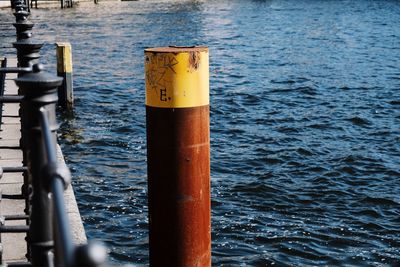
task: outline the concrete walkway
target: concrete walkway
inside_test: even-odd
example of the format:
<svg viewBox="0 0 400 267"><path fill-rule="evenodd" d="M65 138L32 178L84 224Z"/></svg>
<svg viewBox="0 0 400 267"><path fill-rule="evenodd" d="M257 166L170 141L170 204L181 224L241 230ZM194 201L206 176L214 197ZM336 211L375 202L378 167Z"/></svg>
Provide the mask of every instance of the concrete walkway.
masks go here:
<svg viewBox="0 0 400 267"><path fill-rule="evenodd" d="M22 166L22 152L19 148L19 140L21 136L19 112L19 104L9 104L3 104L3 109L2 122L0 134L0 167L13 167ZM21 195L21 187L23 183L23 178L22 173L4 173L0 181L0 188L3 198L0 203L0 216L9 215L19 215L24 214L25 200L21 199L10 199L5 196L16 196ZM1 233L1 242L3 249L3 261L6 262L26 261L27 245L25 239L26 233ZM65 191L65 200L75 243L80 244L87 242L83 226L73 191L71 186ZM16 78L16 74L7 74L5 86L5 95L16 95L18 90L13 80ZM6 220L6 225L23 225L25 220ZM16 67L16 59L8 59L8 67ZM64 162L63 156L58 145L58 160Z"/></svg>

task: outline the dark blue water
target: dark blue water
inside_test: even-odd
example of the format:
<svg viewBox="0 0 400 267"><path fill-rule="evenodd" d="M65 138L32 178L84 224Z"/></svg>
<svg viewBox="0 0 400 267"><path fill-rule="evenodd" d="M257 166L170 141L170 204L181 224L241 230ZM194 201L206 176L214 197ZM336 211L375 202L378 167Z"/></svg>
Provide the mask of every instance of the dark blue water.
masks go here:
<svg viewBox="0 0 400 267"><path fill-rule="evenodd" d="M109 247L112 260L119 263L148 264L146 162L143 49L148 47L174 45L206 45L210 47L212 178L212 242L213 266L394 266L400 263L400 1L390 1L283 1L225 1L216 1L149 1L84 4L68 10L46 9L34 10L31 19L39 24L35 27L36 36L48 42L43 51L43 61L54 71L54 42L67 40L73 44L76 105L74 117L62 123L60 138L68 162L73 172L75 189L88 237L105 241ZM2 40L13 41L13 29L8 33L2 24ZM0 10L0 20L13 19L8 11ZM14 51L3 48L6 54Z"/></svg>

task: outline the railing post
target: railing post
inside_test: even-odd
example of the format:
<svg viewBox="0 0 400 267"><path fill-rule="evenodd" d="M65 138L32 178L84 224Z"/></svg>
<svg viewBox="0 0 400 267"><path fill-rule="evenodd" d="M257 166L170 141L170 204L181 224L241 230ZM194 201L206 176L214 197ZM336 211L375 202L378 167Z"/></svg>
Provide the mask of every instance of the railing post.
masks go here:
<svg viewBox="0 0 400 267"><path fill-rule="evenodd" d="M209 74L208 47L168 47L164 48L145 49L146 106L148 182L150 266L174 266L178 267L191 266L211 266L210 180L210 150L209 127Z"/></svg>
<svg viewBox="0 0 400 267"><path fill-rule="evenodd" d="M13 45L17 50L17 54L18 64L19 67L30 67L34 64L38 62L39 56L40 58L39 52L43 44L32 39L32 33L31 31L34 25L27 19L30 14L27 10L27 7L21 3L16 4L16 11L14 15L16 18L16 23L13 24L16 29L17 35L17 42L14 42Z"/></svg>
<svg viewBox="0 0 400 267"><path fill-rule="evenodd" d="M31 43L30 39L32 36L32 29L34 25L28 18L30 15L30 8L24 0L15 0L16 2L14 15L17 21L12 25L16 28L17 42L13 44L17 51L18 66L27 67L31 67L35 61L39 59L38 51L41 47L41 43L37 46ZM28 172L24 170L23 175L23 180L24 182L21 189L22 194L25 199L25 208L24 210L25 214L30 215L31 211L31 206L30 199L32 192L32 186L30 182ZM27 136L22 130L21 132L20 146L23 152L23 165L27 167L28 161L28 157L25 146ZM26 256L29 261L31 253L29 244L27 244L27 252ZM26 224L30 225L30 218L26 219ZM21 119L21 130L25 121ZM25 73L19 73L17 77L21 77ZM29 240L29 231L27 234L26 240ZM18 95L22 95L20 91Z"/></svg>
<svg viewBox="0 0 400 267"><path fill-rule="evenodd" d="M4 95L5 79L6 74L4 73L0 73L0 96L2 96ZM6 68L7 66L7 59L5 58L0 58L0 67L2 68ZM3 105L1 102L0 107L0 130L2 126L2 117L3 109Z"/></svg>
<svg viewBox="0 0 400 267"><path fill-rule="evenodd" d="M32 41L27 39L24 39L13 43L13 45L17 50L18 67L30 67L34 64L38 62L38 60L40 57L39 52L41 48L43 45L43 43L39 42Z"/></svg>
<svg viewBox="0 0 400 267"><path fill-rule="evenodd" d="M34 25L34 24L27 19L30 14L28 10L27 6L22 5L18 5L15 10L14 15L16 19L16 23L12 23L16 29L17 39L17 41L30 38L32 34L32 29Z"/></svg>
<svg viewBox="0 0 400 267"><path fill-rule="evenodd" d="M61 43L56 43L57 67L57 75L63 78L63 82L58 91L59 101L59 105L65 108L70 111L73 109L73 101L74 103L73 94L73 76L72 59L71 44L67 42L63 43L59 42Z"/></svg>
<svg viewBox="0 0 400 267"><path fill-rule="evenodd" d="M17 66L31 68L34 62L39 59L39 51L43 44L36 44L31 42L32 30L34 24L28 20L30 13L29 2L27 6L24 0L15 0L15 10L14 14L16 21L13 25L16 30L16 38L17 42L13 43L14 46L17 50L17 57L18 61ZM23 184L21 190L21 192L25 199L25 207L24 211L26 215L30 215L31 211L31 206L30 199L32 192L32 186L30 183L30 179L27 171L23 171ZM26 132L21 131L20 147L23 152L23 156L22 160L23 166L28 166L28 155L25 146L27 135L26 137ZM27 250L26 257L29 261L31 253L29 244L27 244ZM21 130L24 126L25 121L21 119ZM26 219L26 224L30 225L30 218ZM26 240L29 240L29 231L26 236ZM24 76L24 73L19 73L18 77ZM22 95L20 91L17 94Z"/></svg>
<svg viewBox="0 0 400 267"><path fill-rule="evenodd" d="M53 138L56 139L55 132L57 126L55 118L55 105L57 101L57 87L61 84L62 79L43 72L41 65L35 64L33 67L33 72L24 75L16 79L16 84L19 86L21 94L24 95L24 99L21 103L21 115L22 135L26 137L25 147L27 152L28 158L29 178L32 185L31 208L29 232L29 238L28 242L31 250L30 258L33 266L49 267L52 266L53 233L52 217L52 207L48 192L45 187L45 183L42 179L42 171L46 164L46 154L45 149L39 128L40 126L39 117L41 108L45 107L51 114L49 118L50 128L53 132Z"/></svg>
<svg viewBox="0 0 400 267"><path fill-rule="evenodd" d="M6 73L0 73L0 94L1 96L4 95L5 78ZM0 58L0 67L3 68L7 67L7 59L5 58ZM0 110L0 115L2 114L2 110Z"/></svg>

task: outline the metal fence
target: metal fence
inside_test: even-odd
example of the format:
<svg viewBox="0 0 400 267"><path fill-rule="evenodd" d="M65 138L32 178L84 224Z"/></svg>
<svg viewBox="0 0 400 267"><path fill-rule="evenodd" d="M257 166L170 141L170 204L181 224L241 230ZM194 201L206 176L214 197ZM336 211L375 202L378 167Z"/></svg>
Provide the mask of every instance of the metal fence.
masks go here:
<svg viewBox="0 0 400 267"><path fill-rule="evenodd" d="M5 73L0 73L0 96L2 96L4 95L5 79ZM6 68L7 64L7 59L5 58L0 58L0 68ZM3 105L0 102L0 128L1 130L2 118Z"/></svg>
<svg viewBox="0 0 400 267"><path fill-rule="evenodd" d="M65 164L58 161L57 156L56 132L58 128L56 121L57 88L62 84L62 78L46 73L39 61L39 51L43 44L31 38L33 25L28 19L30 9L24 0L14 0L12 4L16 21L15 26L17 34L17 41L12 44L17 50L18 67L10 68L2 64L0 70L0 84L4 85L4 78L6 73L19 73L15 82L19 88L18 95L3 95L4 86L0 87L0 103L20 103L21 131L20 147L23 152L23 167L0 166L0 176L6 172L23 172L24 182L20 195L15 197L25 199L25 214L10 216L0 216L0 233L27 233L27 260L19 263L3 263L0 250L0 265L15 266L30 266L91 267L103 265L106 259L106 251L104 247L96 242L78 246L74 244L64 201L64 191L70 183L71 178L69 170ZM21 225L5 226L5 220L16 220L21 221Z"/></svg>

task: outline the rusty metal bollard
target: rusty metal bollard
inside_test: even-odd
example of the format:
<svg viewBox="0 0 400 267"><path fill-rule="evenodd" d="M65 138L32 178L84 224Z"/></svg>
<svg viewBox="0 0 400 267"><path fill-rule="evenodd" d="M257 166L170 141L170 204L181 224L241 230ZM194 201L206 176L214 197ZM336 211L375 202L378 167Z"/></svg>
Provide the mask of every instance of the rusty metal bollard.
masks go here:
<svg viewBox="0 0 400 267"><path fill-rule="evenodd" d="M210 163L209 114L209 74L208 47L165 47L145 49L146 101L147 151L148 161L148 184L150 251L150 266L172 266L176 267L197 266L211 266Z"/></svg>

